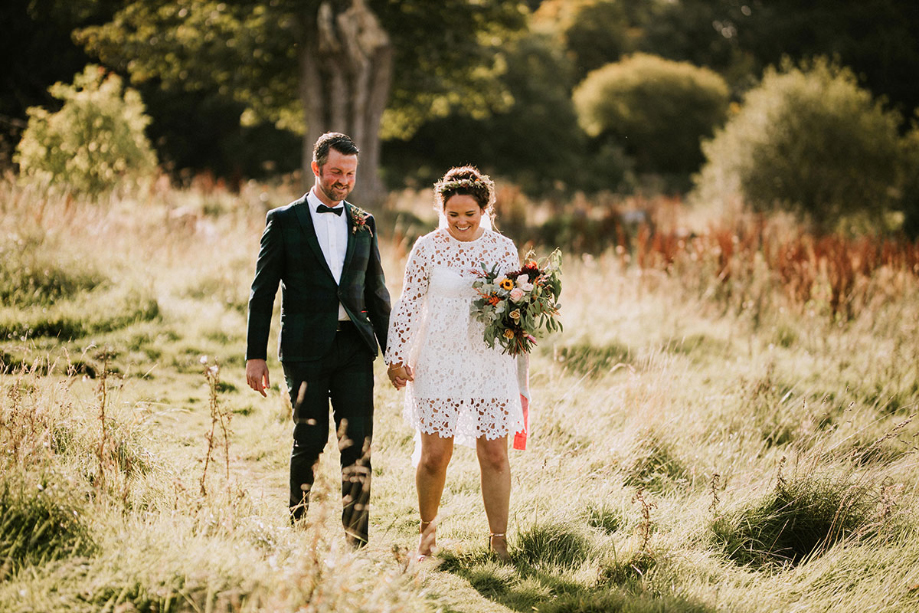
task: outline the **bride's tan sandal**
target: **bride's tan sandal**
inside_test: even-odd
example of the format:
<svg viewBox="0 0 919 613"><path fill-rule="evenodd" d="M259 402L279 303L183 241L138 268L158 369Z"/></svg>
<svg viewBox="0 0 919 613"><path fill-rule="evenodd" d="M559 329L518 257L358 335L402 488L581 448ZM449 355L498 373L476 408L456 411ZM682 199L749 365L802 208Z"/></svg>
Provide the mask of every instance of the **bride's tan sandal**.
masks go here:
<svg viewBox="0 0 919 613"><path fill-rule="evenodd" d="M421 562L431 556L436 545L436 525L433 520L427 521L421 520L419 530L420 537L418 549L416 553L416 561Z"/></svg>
<svg viewBox="0 0 919 613"><path fill-rule="evenodd" d="M510 555L507 550L506 535L503 533L489 533L489 551L493 553L501 562L509 562L511 559ZM497 549L495 546L495 539L500 539L497 541L500 545Z"/></svg>

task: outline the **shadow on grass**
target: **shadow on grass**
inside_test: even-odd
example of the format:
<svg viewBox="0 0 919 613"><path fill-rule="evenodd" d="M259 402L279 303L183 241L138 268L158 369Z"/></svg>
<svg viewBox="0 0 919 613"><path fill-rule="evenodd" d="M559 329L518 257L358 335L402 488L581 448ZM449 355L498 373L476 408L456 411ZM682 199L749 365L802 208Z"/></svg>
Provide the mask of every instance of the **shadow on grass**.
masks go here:
<svg viewBox="0 0 919 613"><path fill-rule="evenodd" d="M484 550L459 554L445 552L439 570L451 573L464 579L484 598L520 613L614 613L618 612L647 613L707 613L711 610L702 604L666 595L652 595L643 586L640 577L654 567L653 559L639 569L627 561L609 569L595 561L590 540L574 527L550 524L533 527L518 535L517 544L512 550L512 563L502 564Z"/></svg>
<svg viewBox="0 0 919 613"><path fill-rule="evenodd" d="M711 526L714 545L739 566L766 568L793 566L821 555L836 544L848 538L863 537L875 534L882 524L874 514L879 500L869 485L859 483L848 474L835 479L809 475L789 482L781 480L773 490L754 503L731 514L716 519Z"/></svg>

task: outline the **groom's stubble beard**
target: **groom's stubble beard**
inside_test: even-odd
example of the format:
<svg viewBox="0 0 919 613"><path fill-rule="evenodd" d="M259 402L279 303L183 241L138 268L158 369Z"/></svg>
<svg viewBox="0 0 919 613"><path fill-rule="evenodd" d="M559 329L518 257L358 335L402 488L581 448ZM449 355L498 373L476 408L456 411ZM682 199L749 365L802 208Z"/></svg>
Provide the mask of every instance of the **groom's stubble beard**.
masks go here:
<svg viewBox="0 0 919 613"><path fill-rule="evenodd" d="M324 196L332 202L344 201L354 188L355 180L348 184L343 184L337 181L327 186L324 181L325 176L320 166L318 186Z"/></svg>

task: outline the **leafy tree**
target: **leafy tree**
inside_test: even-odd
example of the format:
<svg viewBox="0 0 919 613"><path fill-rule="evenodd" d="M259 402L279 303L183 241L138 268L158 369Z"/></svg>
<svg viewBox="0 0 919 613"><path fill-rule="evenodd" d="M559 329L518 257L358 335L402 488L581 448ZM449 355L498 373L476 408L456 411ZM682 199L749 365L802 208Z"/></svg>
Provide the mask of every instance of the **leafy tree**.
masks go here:
<svg viewBox="0 0 919 613"><path fill-rule="evenodd" d="M215 85L190 92L178 88L163 89L158 80L153 79L134 85L145 103L147 113L152 119L145 132L156 150L163 169L180 179L205 169L227 178L262 176L276 172L290 172L300 167L300 138L292 132L278 129L266 122L242 126L239 118L246 106L227 95L221 95ZM72 30L108 23L124 2L120 0L99 0L75 2L68 0L6 0L0 4L0 21L5 27L5 35L0 41L0 56L10 60L0 63L0 170L8 166L28 120L27 107L41 106L52 112L59 110L62 103L49 94L48 88L56 82L68 82L91 61L85 50L72 41Z"/></svg>
<svg viewBox="0 0 919 613"><path fill-rule="evenodd" d="M740 44L742 40L749 40L753 28L772 14L761 6L763 2L733 3L728 0L678 0L674 2L655 2L642 25L642 36L638 46L640 50L676 61L687 61L699 66L704 66L723 74L758 72L763 66L751 66L745 63L745 51ZM737 72L734 67L739 64L743 67Z"/></svg>
<svg viewBox="0 0 919 613"><path fill-rule="evenodd" d="M703 160L699 139L711 136L715 128L724 121L727 111L729 92L723 78L709 70L644 54L635 54L620 62L611 64L590 73L573 93L580 123L588 135L604 140L611 140L623 147L628 154L636 159L636 171L658 173L688 173L698 169Z"/></svg>
<svg viewBox="0 0 919 613"><path fill-rule="evenodd" d="M38 105L52 107L60 104L48 93L48 87L58 81L69 81L76 72L82 71L88 59L84 52L70 40L70 33L77 19L90 20L97 16L93 11L83 12L76 7L82 3L61 3L60 11L54 13L48 5L55 0L4 0L0 5L0 22L3 26L3 35L0 39L0 57L5 58L0 64L0 169L12 162L12 155L26 125L28 107ZM100 2L99 10L105 10Z"/></svg>
<svg viewBox="0 0 919 613"><path fill-rule="evenodd" d="M906 115L919 106L919 38L914 34L919 28L919 4L913 0L816 0L809 2L794 0L668 0L651 2L647 18L637 25L642 31L638 49L672 59L709 67L723 74L734 89L741 92L753 87L767 65L779 65L786 56L798 61L819 56L833 57L842 65L849 66L876 96L886 96L892 105Z"/></svg>
<svg viewBox="0 0 919 613"><path fill-rule="evenodd" d="M153 173L156 168L156 157L144 134L144 129L149 122L139 95L136 91L127 88L122 95L122 79L97 66L88 65L82 74L75 75L73 86L57 83L49 89L51 95L64 102L61 110L53 114L40 107L28 108L29 122L17 150L16 158L22 174L46 180L53 184L62 184L77 191L94 194L107 190L122 180L138 179Z"/></svg>
<svg viewBox="0 0 919 613"><path fill-rule="evenodd" d="M821 230L832 230L842 218L867 220L877 228L884 227L884 213L898 206L896 188L901 187L906 163L905 148L898 134L901 117L898 112L887 110L859 85L851 70L834 66L823 59L797 68L786 62L781 70L768 69L760 86L748 93L742 107L703 149L708 161L697 179L697 196L701 202L719 202L739 198L755 210L764 211L778 208L794 212Z"/></svg>
<svg viewBox="0 0 919 613"><path fill-rule="evenodd" d="M432 184L449 166L473 163L489 173L516 181L527 194L544 194L560 183L568 187L579 186L587 169L585 165L586 138L578 125L570 94L574 79L574 70L571 62L545 35L532 33L508 41L504 47L505 72L499 79L514 101L506 110L484 117L476 117L460 113L428 121L408 140L394 139L384 145L388 173L394 173L393 185L405 177L423 185Z"/></svg>
<svg viewBox="0 0 919 613"><path fill-rule="evenodd" d="M631 51L632 41L630 34L630 15L627 4L619 0L546 0L534 15L534 27L537 31L554 34L560 44L573 58L577 81L582 80L589 72L609 63L618 61L621 56Z"/></svg>
<svg viewBox="0 0 919 613"><path fill-rule="evenodd" d="M912 239L919 239L919 112L917 110L911 131L903 138L903 159L905 160L903 168L904 174L902 207L904 216L902 229L907 236Z"/></svg>
<svg viewBox="0 0 919 613"><path fill-rule="evenodd" d="M291 131L279 129L270 122L263 121L242 125L239 119L247 107L229 96L220 94L215 87L192 91L161 88L158 79L136 84L136 88L141 95L152 121L145 132L157 150L162 169L170 174L175 181L184 182L203 171L228 180L229 185L235 189L243 178L259 178L293 172L300 169L301 137Z"/></svg>
<svg viewBox="0 0 919 613"><path fill-rule="evenodd" d="M381 136L410 135L427 117L445 116L458 107L477 113L506 106L506 93L495 85L495 52L505 32L523 26L526 9L521 3L498 0L445 0L434 3L417 0L275 0L269 3L252 0L128 0L110 23L78 31L77 38L107 64L126 68L135 80L160 79L166 87L195 89L213 85L246 104L245 123L268 118L278 126L303 131L303 168L308 169L312 144L323 131L338 130L351 134L362 149L362 191L375 197L381 190L377 175Z"/></svg>

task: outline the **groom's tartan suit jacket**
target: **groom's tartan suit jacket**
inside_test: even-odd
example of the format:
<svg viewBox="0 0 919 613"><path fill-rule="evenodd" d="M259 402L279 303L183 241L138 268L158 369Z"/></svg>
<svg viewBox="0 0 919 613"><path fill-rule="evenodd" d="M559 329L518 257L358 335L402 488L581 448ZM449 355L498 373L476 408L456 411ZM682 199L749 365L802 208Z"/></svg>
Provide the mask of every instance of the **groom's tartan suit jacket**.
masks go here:
<svg viewBox="0 0 919 613"><path fill-rule="evenodd" d="M340 284L336 283L322 253L304 194L300 200L268 212L258 257L255 277L250 291L247 338L247 359L265 359L274 300L279 283L282 289L281 324L279 339L279 357L281 361L311 361L321 359L329 350L336 335L339 301L343 306L375 358L378 345L385 348L391 307L389 294L385 286L374 219L368 216L363 227L354 223L355 209L350 203L344 203L348 227L348 241Z"/></svg>

